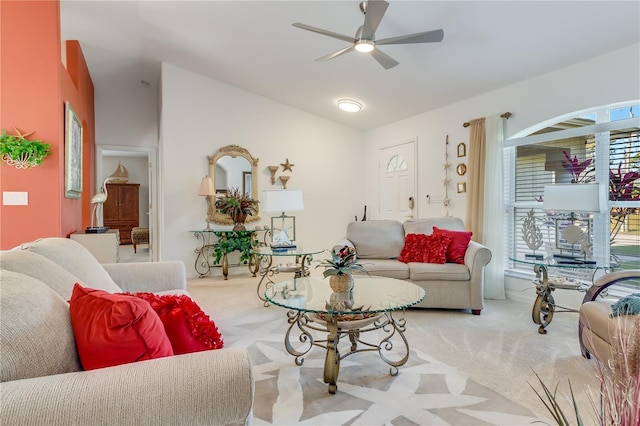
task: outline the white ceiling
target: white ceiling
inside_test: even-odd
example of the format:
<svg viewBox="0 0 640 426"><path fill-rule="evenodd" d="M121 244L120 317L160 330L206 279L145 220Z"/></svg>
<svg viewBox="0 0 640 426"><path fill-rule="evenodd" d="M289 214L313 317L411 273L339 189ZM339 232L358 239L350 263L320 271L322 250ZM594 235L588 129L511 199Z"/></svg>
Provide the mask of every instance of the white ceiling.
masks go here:
<svg viewBox="0 0 640 426"><path fill-rule="evenodd" d="M381 50L401 62L394 68L385 71L370 55L353 52L326 62L316 62L315 59L348 46L346 42L293 27L291 23L298 22L352 36L364 20L356 1L73 1L61 0L61 27L63 40L80 40L96 89L118 82L145 81L158 85L160 62L167 62L316 115L360 129L370 129L465 99L542 74L636 43L640 43L640 1L389 1L390 5L376 33L378 39L443 28L445 36L441 43L382 46ZM357 99L365 106L358 114L339 111L334 103L342 97ZM602 78L615 78L615 67L625 64L612 64L612 75Z"/></svg>

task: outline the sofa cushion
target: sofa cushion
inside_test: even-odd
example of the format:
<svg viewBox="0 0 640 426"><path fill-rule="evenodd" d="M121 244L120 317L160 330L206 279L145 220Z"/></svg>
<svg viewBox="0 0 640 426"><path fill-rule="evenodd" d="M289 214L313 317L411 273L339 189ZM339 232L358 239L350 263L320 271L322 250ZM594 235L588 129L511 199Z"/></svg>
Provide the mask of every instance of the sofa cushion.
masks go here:
<svg viewBox="0 0 640 426"><path fill-rule="evenodd" d="M409 279L409 265L396 259L368 259L361 262L362 264L370 275L384 276L384 277L400 279Z"/></svg>
<svg viewBox="0 0 640 426"><path fill-rule="evenodd" d="M160 319L147 302L141 299L127 295L108 293L104 291L87 288L75 284L70 302L70 314L80 359L85 370L95 369L173 355L172 347Z"/></svg>
<svg viewBox="0 0 640 426"><path fill-rule="evenodd" d="M466 251L472 236L472 232L462 231L455 231L441 228L434 226L433 231L435 235L447 235L451 237L451 242L447 250L446 256L448 262L463 264Z"/></svg>
<svg viewBox="0 0 640 426"><path fill-rule="evenodd" d="M45 238L22 244L21 249L30 251L46 257L63 268L76 276L84 283L96 289L100 289L113 293L123 291L112 279L103 267L97 260L86 248L76 241L65 238L52 238Z"/></svg>
<svg viewBox="0 0 640 426"><path fill-rule="evenodd" d="M351 222L347 228L347 239L353 243L356 249L357 257L361 259L371 258L380 259L398 259L404 246L405 234L400 222L389 220L371 220L373 221Z"/></svg>
<svg viewBox="0 0 640 426"><path fill-rule="evenodd" d="M8 270L25 274L35 278L46 284L67 302L71 296L74 284L78 282L84 283L85 282L47 258L30 251L22 250L9 250L0 252L0 263L3 270Z"/></svg>
<svg viewBox="0 0 640 426"><path fill-rule="evenodd" d="M425 234L429 235L433 233L433 228L438 227L444 229L463 231L465 230L464 224L461 219L454 217L442 217L440 218L421 218L408 220L403 223L403 227L405 234L413 233L420 234Z"/></svg>
<svg viewBox="0 0 640 426"><path fill-rule="evenodd" d="M188 295L159 295L147 292L127 293L148 302L162 321L165 331L170 341L174 355L223 348L223 341L216 325Z"/></svg>
<svg viewBox="0 0 640 426"><path fill-rule="evenodd" d="M73 331L69 315L69 304L45 284L31 276L3 269L0 272L0 310L2 317L0 324L0 352L2 359L0 363L0 378L2 382L78 371L82 370L77 354Z"/></svg>
<svg viewBox="0 0 640 426"><path fill-rule="evenodd" d="M436 264L434 263L409 263L410 278L413 281L470 281L470 274L469 269L466 265L462 265L455 263Z"/></svg>

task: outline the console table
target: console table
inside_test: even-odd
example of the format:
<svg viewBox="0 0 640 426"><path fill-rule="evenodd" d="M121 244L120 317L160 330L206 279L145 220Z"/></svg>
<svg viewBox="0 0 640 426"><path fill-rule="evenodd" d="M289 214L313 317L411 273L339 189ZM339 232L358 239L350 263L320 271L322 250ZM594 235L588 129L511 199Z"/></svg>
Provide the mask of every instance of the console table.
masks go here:
<svg viewBox="0 0 640 426"><path fill-rule="evenodd" d="M257 247L258 241L256 238L257 231L253 230L238 231L226 230L205 229L203 230L194 230L188 231L194 234L195 238L201 241L201 245L194 250L197 255L195 262L194 267L200 279L210 274L212 268L221 266L224 279L228 279L228 270L229 266L240 266L241 264L236 264L230 265L228 261L228 254L236 251L240 252L241 256L248 257L247 263L250 271L255 278L258 268L257 261L250 251L252 247ZM217 251L220 257L219 262L214 259ZM224 244L228 242L231 244Z"/></svg>
<svg viewBox="0 0 640 426"><path fill-rule="evenodd" d="M532 265L536 276L533 282L536 287L536 292L537 296L532 309L532 319L534 323L539 325L538 331L541 335L547 333L546 327L550 324L553 318L554 312L577 312L577 310L564 307L556 304L554 299L551 293L557 289L580 291L585 292L593 283L596 275L598 271L607 272L608 268L600 263L584 263L552 259L548 260L522 259L518 258L510 258L513 262ZM559 276L571 271L576 272L582 272L587 278L586 282L579 279L571 279L563 278ZM549 269L552 269L556 275L549 275Z"/></svg>

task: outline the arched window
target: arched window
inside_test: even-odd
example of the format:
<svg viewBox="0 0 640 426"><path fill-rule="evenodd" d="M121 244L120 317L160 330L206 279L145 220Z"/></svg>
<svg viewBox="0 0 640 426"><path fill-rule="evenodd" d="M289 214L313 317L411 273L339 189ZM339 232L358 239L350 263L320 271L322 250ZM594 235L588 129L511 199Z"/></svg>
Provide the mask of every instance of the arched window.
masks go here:
<svg viewBox="0 0 640 426"><path fill-rule="evenodd" d="M407 164L405 159L400 155L395 155L390 158L390 159L387 164L387 168L386 171L388 172L392 172L404 170L407 170Z"/></svg>
<svg viewBox="0 0 640 426"><path fill-rule="evenodd" d="M532 251L523 238L523 225L531 222L529 212L533 211L536 225L542 233L543 246L536 251L545 257L562 251L572 253L572 248L562 241L562 230L565 222L572 220L570 212L549 212L542 209L545 185L598 182L608 187L608 204L601 213L574 214L574 219L590 238L584 249L593 251L593 258L599 262L616 269L631 269L640 266L640 103L636 101L628 104L604 107L562 117L523 132L526 136L508 139L504 143L504 196L507 219L505 226L505 265L511 265L510 269L530 272L532 267L512 262L509 258L523 258Z"/></svg>

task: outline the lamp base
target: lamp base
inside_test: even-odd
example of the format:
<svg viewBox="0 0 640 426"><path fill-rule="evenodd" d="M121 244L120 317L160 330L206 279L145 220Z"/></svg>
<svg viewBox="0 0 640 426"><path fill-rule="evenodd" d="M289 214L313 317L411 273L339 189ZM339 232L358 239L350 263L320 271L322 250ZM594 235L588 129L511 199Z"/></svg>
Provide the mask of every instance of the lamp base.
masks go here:
<svg viewBox="0 0 640 426"><path fill-rule="evenodd" d="M85 233L89 234L94 233L105 233L111 228L107 227L88 227L85 229Z"/></svg>

